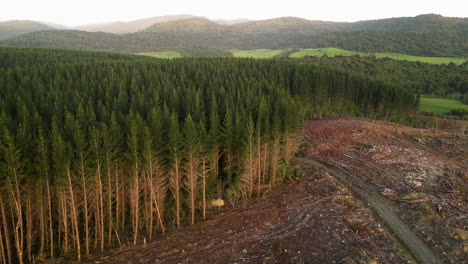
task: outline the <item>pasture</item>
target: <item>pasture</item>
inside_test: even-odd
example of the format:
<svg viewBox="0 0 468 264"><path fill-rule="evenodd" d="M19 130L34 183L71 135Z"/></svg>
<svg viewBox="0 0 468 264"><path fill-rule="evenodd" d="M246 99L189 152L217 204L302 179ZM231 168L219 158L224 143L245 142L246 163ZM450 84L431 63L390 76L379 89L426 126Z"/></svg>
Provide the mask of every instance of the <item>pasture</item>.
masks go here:
<svg viewBox="0 0 468 264"><path fill-rule="evenodd" d="M235 50L230 50L234 57L241 57L260 58L273 58L273 57L282 53L286 51L288 49L273 50L269 49L265 49L245 50L239 50L233 49Z"/></svg>
<svg viewBox="0 0 468 264"><path fill-rule="evenodd" d="M137 55L141 55L153 57L160 58L179 58L183 56L178 52L176 51L162 51L160 52L149 52L137 53Z"/></svg>
<svg viewBox="0 0 468 264"><path fill-rule="evenodd" d="M300 51L291 54L290 57L295 58L300 58L306 56L321 56L325 55L330 56L349 56L356 55L365 56L374 55L378 58L385 58L385 57L397 60L418 61L426 63L437 64L448 64L452 62L457 65L464 63L467 60L463 58L439 57L432 57L414 56L405 54L397 53L369 53L353 51L349 51L336 48L320 48L318 49L300 49Z"/></svg>
<svg viewBox="0 0 468 264"><path fill-rule="evenodd" d="M468 111L468 105L466 105L456 100L429 96L421 96L420 100L419 111L424 112L443 113L447 113L451 111L453 109L462 109L466 111Z"/></svg>

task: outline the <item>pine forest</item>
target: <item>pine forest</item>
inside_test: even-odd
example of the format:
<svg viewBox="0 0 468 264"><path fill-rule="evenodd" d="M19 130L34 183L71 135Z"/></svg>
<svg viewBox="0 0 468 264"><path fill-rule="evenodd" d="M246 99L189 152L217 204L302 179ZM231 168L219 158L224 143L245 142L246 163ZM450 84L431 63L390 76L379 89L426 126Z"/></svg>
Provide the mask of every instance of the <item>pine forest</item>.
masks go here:
<svg viewBox="0 0 468 264"><path fill-rule="evenodd" d="M159 236L168 230L204 220L211 200L221 198L229 202L256 197L282 183L291 175L291 160L300 144L304 120L327 117L358 116L389 120L405 118L418 105L414 91L345 71L298 61L275 59L201 58L160 59L120 54L43 49L0 48L0 263L30 263L38 259L58 259L68 256L79 261L85 256L124 244L136 244Z"/></svg>

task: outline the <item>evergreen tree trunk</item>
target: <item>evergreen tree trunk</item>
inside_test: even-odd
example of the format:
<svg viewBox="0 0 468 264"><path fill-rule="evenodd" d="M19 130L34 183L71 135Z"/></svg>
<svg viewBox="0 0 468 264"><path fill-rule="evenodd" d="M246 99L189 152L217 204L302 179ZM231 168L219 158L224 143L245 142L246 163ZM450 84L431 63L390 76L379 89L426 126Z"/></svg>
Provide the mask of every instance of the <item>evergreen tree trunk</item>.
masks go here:
<svg viewBox="0 0 468 264"><path fill-rule="evenodd" d="M257 138L257 151L256 156L257 162L257 176L258 180L257 191L257 196L260 197L261 191L262 169L261 171L262 166L261 157L261 140L260 133L258 133Z"/></svg>
<svg viewBox="0 0 468 264"><path fill-rule="evenodd" d="M202 158L202 199L202 215L204 220L206 217L206 188L207 182L206 184L207 166L207 158L205 154Z"/></svg>
<svg viewBox="0 0 468 264"><path fill-rule="evenodd" d="M165 231L164 224L163 224L161 212L160 207L157 200L155 193L152 177L152 173L147 177L149 177L148 182L149 180L150 188L151 200L151 204L150 206L152 211L154 210L153 207L155 208L158 219L158 221L160 224L161 229L164 234ZM150 233L150 241L152 238L152 228L151 226ZM152 170L152 164L150 161L150 170Z"/></svg>
<svg viewBox="0 0 468 264"><path fill-rule="evenodd" d="M213 157L212 161L213 169L212 167L213 179L214 181L218 180L219 172L219 158L220 160L219 153L219 148L216 144L214 147L213 145Z"/></svg>
<svg viewBox="0 0 468 264"><path fill-rule="evenodd" d="M294 154L295 144L294 140L294 136L292 133L288 133L285 137L285 138L284 159L286 164L289 165Z"/></svg>
<svg viewBox="0 0 468 264"><path fill-rule="evenodd" d="M275 138L273 141L271 155L271 184L273 185L277 184L278 180L278 170L279 150L279 138Z"/></svg>
<svg viewBox="0 0 468 264"><path fill-rule="evenodd" d="M112 240L112 228L113 224L112 203L112 192L111 179L111 175L110 162L109 153L106 153L107 169L107 196L108 224L108 244L111 244Z"/></svg>
<svg viewBox="0 0 468 264"><path fill-rule="evenodd" d="M104 221L103 190L101 172L101 165L99 160L97 160L96 184L96 215L97 217L95 221L96 221L97 233L97 240L95 241L99 241L101 251L104 251Z"/></svg>
<svg viewBox="0 0 468 264"><path fill-rule="evenodd" d="M138 238L139 220L139 181L138 164L135 160L134 175L133 198L133 244L136 245L137 243Z"/></svg>
<svg viewBox="0 0 468 264"><path fill-rule="evenodd" d="M150 241L152 238L153 221L153 217L152 198L151 193L153 190L151 189L152 185L150 182L151 181L150 172L148 171L144 171L143 175L144 187L144 192L143 197L144 195L144 200L143 205L144 203L145 219L145 228L146 232L148 235Z"/></svg>
<svg viewBox="0 0 468 264"><path fill-rule="evenodd" d="M26 223L26 246L28 258L28 262L31 263L32 261L32 252L33 234L35 233L32 227L33 225L32 220L33 222L32 213L31 190L32 186L27 186L27 191L26 212L26 219L25 217Z"/></svg>
<svg viewBox="0 0 468 264"><path fill-rule="evenodd" d="M69 190L71 200L72 212L72 224L74 228L75 237L77 252L77 256L78 262L81 262L81 246L80 235L78 219L78 209L76 205L75 197L75 193L74 192L73 187L70 170L69 165L67 167L67 174L68 178Z"/></svg>
<svg viewBox="0 0 468 264"><path fill-rule="evenodd" d="M121 194L121 190L120 181L117 168L117 165L115 165L115 182L116 196L115 201L116 199L116 229L120 231L121 219L121 215L123 214L121 208L121 199L122 201Z"/></svg>
<svg viewBox="0 0 468 264"><path fill-rule="evenodd" d="M180 179L179 164L179 160L176 152L175 160L173 176L173 185L175 199L176 205L176 220L177 228L180 228L180 209L181 205L180 190Z"/></svg>
<svg viewBox="0 0 468 264"><path fill-rule="evenodd" d="M43 183L41 180L40 182L37 189L37 200L39 203L39 216L38 214L39 222L39 243L40 245L38 253L39 256L43 255L46 237L46 217L45 208L44 202L45 198L43 194Z"/></svg>
<svg viewBox="0 0 468 264"><path fill-rule="evenodd" d="M21 195L19 187L19 183L16 168L13 168L12 171L15 183L15 188L12 184L10 179L9 183L10 191L12 194L14 203L16 218L15 228L14 229L15 245L17 252L19 264L24 264L24 230L23 215L23 211L21 203Z"/></svg>
<svg viewBox="0 0 468 264"><path fill-rule="evenodd" d="M188 165L187 183L186 183L189 195L189 206L191 213L191 224L193 225L195 221L195 211L196 207L195 205L196 201L197 183L198 175L196 165L196 161L194 156L193 153L190 153L188 158L187 167Z"/></svg>
<svg viewBox="0 0 468 264"><path fill-rule="evenodd" d="M253 139L249 139L248 154L248 174L249 194L249 198L252 198L252 195L254 187L255 173L254 174L255 167L254 152Z"/></svg>
<svg viewBox="0 0 468 264"><path fill-rule="evenodd" d="M157 218L161 228L162 232L164 232L164 225L162 221L162 219L160 207L158 200L155 194L157 191L154 187L154 175L153 160L151 156L148 157L149 162L149 166L148 181L149 185L150 201L150 207L149 205L150 211L150 218L149 233L149 237L150 241L152 239L153 231L153 219L154 211L156 211Z"/></svg>
<svg viewBox="0 0 468 264"><path fill-rule="evenodd" d="M120 212L121 217L120 226L120 230L124 230L126 222L126 197L127 199L126 192L126 187L125 176L124 178L122 174L119 178L121 183L120 186ZM118 176L117 174L116 177Z"/></svg>
<svg viewBox="0 0 468 264"><path fill-rule="evenodd" d="M269 164L268 159L268 142L265 142L262 147L263 148L263 152L262 163L263 167L262 168L263 178L266 185L268 182L268 172L269 172L268 168Z"/></svg>
<svg viewBox="0 0 468 264"><path fill-rule="evenodd" d="M3 232L0 232L0 263L2 263L6 264L7 262L7 260L5 254L5 249L3 241ZM3 205L1 204L2 202L0 197L0 210L3 208L1 208Z"/></svg>
<svg viewBox="0 0 468 264"><path fill-rule="evenodd" d="M65 191L61 190L60 189L58 195L60 206L60 212L62 228L63 238L63 250L64 254L68 254L69 250L69 244L68 217L68 211L66 202L67 200L65 196Z"/></svg>
<svg viewBox="0 0 468 264"><path fill-rule="evenodd" d="M90 244L89 237L89 213L88 196L88 192L85 175L84 166L84 162L83 153L80 153L80 168L82 185L83 199L84 228L85 236L85 248L86 256L89 256L89 242Z"/></svg>
<svg viewBox="0 0 468 264"><path fill-rule="evenodd" d="M3 201L3 196L1 192L0 195L0 210L3 226L2 224L3 229L3 233L5 238L6 254L8 261L8 263L12 263L12 258L11 241L9 232L10 228L8 225L8 219L6 213L6 206L4 202Z"/></svg>
<svg viewBox="0 0 468 264"><path fill-rule="evenodd" d="M46 177L46 183L47 195L48 209L49 231L50 255L51 259L54 259L54 231L53 227L52 210L52 202L49 180L47 175Z"/></svg>
<svg viewBox="0 0 468 264"><path fill-rule="evenodd" d="M161 162L158 162L159 165L157 167L155 171L156 182L155 183L155 188L156 194L153 192L152 194L154 195L153 199L155 200L155 204L158 216L158 219L161 229L162 232L165 233L164 222L163 223L164 209L164 202L167 190L167 186L165 173L162 169L161 166Z"/></svg>

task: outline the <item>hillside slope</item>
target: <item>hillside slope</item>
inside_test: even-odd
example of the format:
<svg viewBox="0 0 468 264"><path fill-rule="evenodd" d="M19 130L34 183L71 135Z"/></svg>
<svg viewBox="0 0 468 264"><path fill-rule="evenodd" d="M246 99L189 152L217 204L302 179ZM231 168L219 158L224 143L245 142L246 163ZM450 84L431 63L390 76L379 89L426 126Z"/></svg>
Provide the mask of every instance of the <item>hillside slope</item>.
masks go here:
<svg viewBox="0 0 468 264"><path fill-rule="evenodd" d="M154 24L166 22L174 20L184 19L189 18L194 16L182 14L180 15L176 15L160 16L142 19L130 21L120 21L108 23L98 24L93 24L78 26L73 29L92 32L103 32L117 34L133 33L147 28Z"/></svg>
<svg viewBox="0 0 468 264"><path fill-rule="evenodd" d="M176 33L193 32L219 31L225 30L225 26L214 22L206 18L198 17L192 17L194 18L189 18L155 24L142 31L145 32L151 32L155 33L170 32Z"/></svg>
<svg viewBox="0 0 468 264"><path fill-rule="evenodd" d="M396 32L428 33L428 32L467 31L466 26L468 22L467 18L444 17L440 15L432 14L427 14L414 17L406 17L394 18L375 20L361 21L353 23L349 23L346 28L347 31L373 31Z"/></svg>
<svg viewBox="0 0 468 264"><path fill-rule="evenodd" d="M15 21L0 22L0 40L3 40L15 37L26 33L45 30L51 30L55 29L54 27L44 24L32 21L26 20L13 20Z"/></svg>

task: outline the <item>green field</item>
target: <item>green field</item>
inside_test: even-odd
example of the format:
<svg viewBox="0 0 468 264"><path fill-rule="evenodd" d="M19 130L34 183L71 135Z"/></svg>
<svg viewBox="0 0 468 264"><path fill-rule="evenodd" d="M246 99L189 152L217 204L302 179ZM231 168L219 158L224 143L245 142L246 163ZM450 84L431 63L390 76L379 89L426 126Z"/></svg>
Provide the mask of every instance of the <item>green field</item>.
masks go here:
<svg viewBox="0 0 468 264"><path fill-rule="evenodd" d="M246 50L237 50L233 49L235 50L230 50L234 57L242 57L261 58L271 58L282 53L286 51L288 49L276 50L266 49Z"/></svg>
<svg viewBox="0 0 468 264"><path fill-rule="evenodd" d="M337 55L346 56L358 55L365 56L374 55L378 58L383 58L387 57L393 59L398 60L417 61L434 64L447 64L452 62L458 65L463 63L467 60L463 58L437 57L427 57L415 56L397 53L370 53L351 51L344 50L336 48L322 48L318 49L301 49L298 51L293 53L288 57L295 58L300 58L306 56L321 56L325 55L330 56L339 56ZM228 51L235 57L264 58L272 58L275 56L288 51L290 49L280 49L276 50L268 49L242 50L233 49ZM160 58L178 58L182 57L182 53L175 51L166 51L162 52L151 52L137 53L140 55L150 56Z"/></svg>
<svg viewBox="0 0 468 264"><path fill-rule="evenodd" d="M463 63L467 60L463 58L437 57L427 57L415 56L397 53L372 53L378 58L382 58L386 57L397 60L417 61L434 64L447 64L452 62L458 65ZM354 51L350 51L334 48L322 48L320 49L303 49L290 55L290 57L294 58L298 58L306 56L322 56L326 54L328 56L338 56L336 55L349 56L355 55L368 56L372 54L370 53L358 52Z"/></svg>
<svg viewBox="0 0 468 264"><path fill-rule="evenodd" d="M460 102L456 100L426 96L421 96L420 100L419 111L423 112L446 113L450 112L453 109L462 109L466 111L468 111L468 105L463 104Z"/></svg>
<svg viewBox="0 0 468 264"><path fill-rule="evenodd" d="M159 58L179 58L183 56L178 52L176 51L164 51L162 52L152 52L136 53L139 55L149 56Z"/></svg>
<svg viewBox="0 0 468 264"><path fill-rule="evenodd" d="M360 55L365 55L365 53L360 52L350 51L334 48L322 48L318 49L300 49L300 51L291 54L290 57L293 58L300 58L306 56L321 56L325 55L330 56L334 56L341 55L345 56Z"/></svg>

